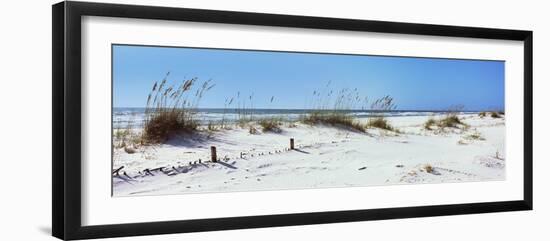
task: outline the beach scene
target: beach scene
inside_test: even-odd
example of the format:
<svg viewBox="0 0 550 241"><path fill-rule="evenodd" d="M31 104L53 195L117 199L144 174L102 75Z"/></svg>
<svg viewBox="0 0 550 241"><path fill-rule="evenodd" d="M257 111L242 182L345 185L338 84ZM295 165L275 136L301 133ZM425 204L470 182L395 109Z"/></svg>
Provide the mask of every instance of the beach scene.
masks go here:
<svg viewBox="0 0 550 241"><path fill-rule="evenodd" d="M358 187L392 185L410 185L467 182L501 181L506 179L504 80L504 62L495 60L477 60L322 53L121 45L112 45L112 84L112 196L117 197L198 193L287 190L292 189Z"/></svg>

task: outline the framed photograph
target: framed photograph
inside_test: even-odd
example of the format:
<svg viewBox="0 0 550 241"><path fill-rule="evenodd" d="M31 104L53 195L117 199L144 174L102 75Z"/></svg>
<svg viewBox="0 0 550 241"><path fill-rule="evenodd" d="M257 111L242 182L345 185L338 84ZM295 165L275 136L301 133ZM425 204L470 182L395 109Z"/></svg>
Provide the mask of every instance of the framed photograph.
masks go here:
<svg viewBox="0 0 550 241"><path fill-rule="evenodd" d="M78 2L68 1L53 5L53 236L63 239L79 239L314 224L524 210L532 210L532 32L528 31L238 12Z"/></svg>

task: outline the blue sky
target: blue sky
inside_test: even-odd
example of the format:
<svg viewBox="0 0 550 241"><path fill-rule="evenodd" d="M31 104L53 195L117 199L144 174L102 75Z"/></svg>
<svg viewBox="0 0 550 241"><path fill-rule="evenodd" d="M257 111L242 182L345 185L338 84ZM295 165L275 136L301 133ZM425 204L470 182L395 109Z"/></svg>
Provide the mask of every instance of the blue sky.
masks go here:
<svg viewBox="0 0 550 241"><path fill-rule="evenodd" d="M361 96L368 96L370 100L389 95L395 98L397 109L410 110L443 110L455 105L464 105L466 110L504 109L504 61L463 60L355 55L322 54L187 48L133 46L113 45L113 107L143 107L146 103L147 96L154 82L163 78L170 71L169 83L178 83L187 78L197 77L201 80L211 79L216 86L209 91L201 101L199 107L206 108L222 108L226 99L236 95L247 96L254 94L254 108L275 108L298 109L308 108L313 99L312 94L314 90L326 90L326 85L330 81L329 89L336 91L344 88L357 89ZM269 103L272 96L275 96L273 103Z"/></svg>

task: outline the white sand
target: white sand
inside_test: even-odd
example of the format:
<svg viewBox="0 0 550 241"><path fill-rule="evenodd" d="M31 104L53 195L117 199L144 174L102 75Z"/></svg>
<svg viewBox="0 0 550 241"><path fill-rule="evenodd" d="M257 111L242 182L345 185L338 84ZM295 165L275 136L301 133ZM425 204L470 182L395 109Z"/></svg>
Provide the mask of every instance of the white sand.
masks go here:
<svg viewBox="0 0 550 241"><path fill-rule="evenodd" d="M377 129L368 129L367 134L328 126L311 126L299 123L293 128L283 124L281 133L267 133L249 134L248 129L236 128L214 132L207 136L206 132L191 138L180 138L161 145L139 147L135 154L128 154L123 149L115 148L113 157L114 169L124 166L119 176L113 177L113 196L144 195L288 189L381 185L501 180L505 180L505 127L503 118L496 119L489 117L481 118L476 115L460 115L461 120L471 126L466 129L447 128L443 131L427 131L422 126L429 116L393 117L388 118L391 124L401 130L401 134ZM210 146L216 146L221 163L205 162L210 160ZM295 138L297 150L288 150L290 137ZM164 169L152 171L150 176L145 174L144 169L153 169L160 167ZM470 138L473 133L478 133L483 139ZM431 173L426 172L426 164L434 167ZM201 163L188 165L200 159ZM241 151L245 155L240 158Z"/></svg>

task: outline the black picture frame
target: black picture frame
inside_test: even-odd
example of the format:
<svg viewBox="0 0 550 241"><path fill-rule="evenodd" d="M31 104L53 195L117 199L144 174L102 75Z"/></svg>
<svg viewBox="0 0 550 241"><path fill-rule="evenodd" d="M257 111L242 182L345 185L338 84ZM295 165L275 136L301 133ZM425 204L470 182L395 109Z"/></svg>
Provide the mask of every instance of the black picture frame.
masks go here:
<svg viewBox="0 0 550 241"><path fill-rule="evenodd" d="M61 2L52 6L53 41L52 48L53 111L52 188L52 235L61 239L81 239L192 232L267 227L375 220L497 212L527 210L532 210L533 202L532 175L533 171L532 148L533 86L532 88L533 35L532 31L436 25L300 16L175 8L81 2ZM374 209L274 215L154 222L142 222L108 225L82 226L81 221L81 87L81 20L82 16L95 16L184 21L306 28L317 29L358 31L437 36L443 36L524 41L524 174L523 199L495 202Z"/></svg>

